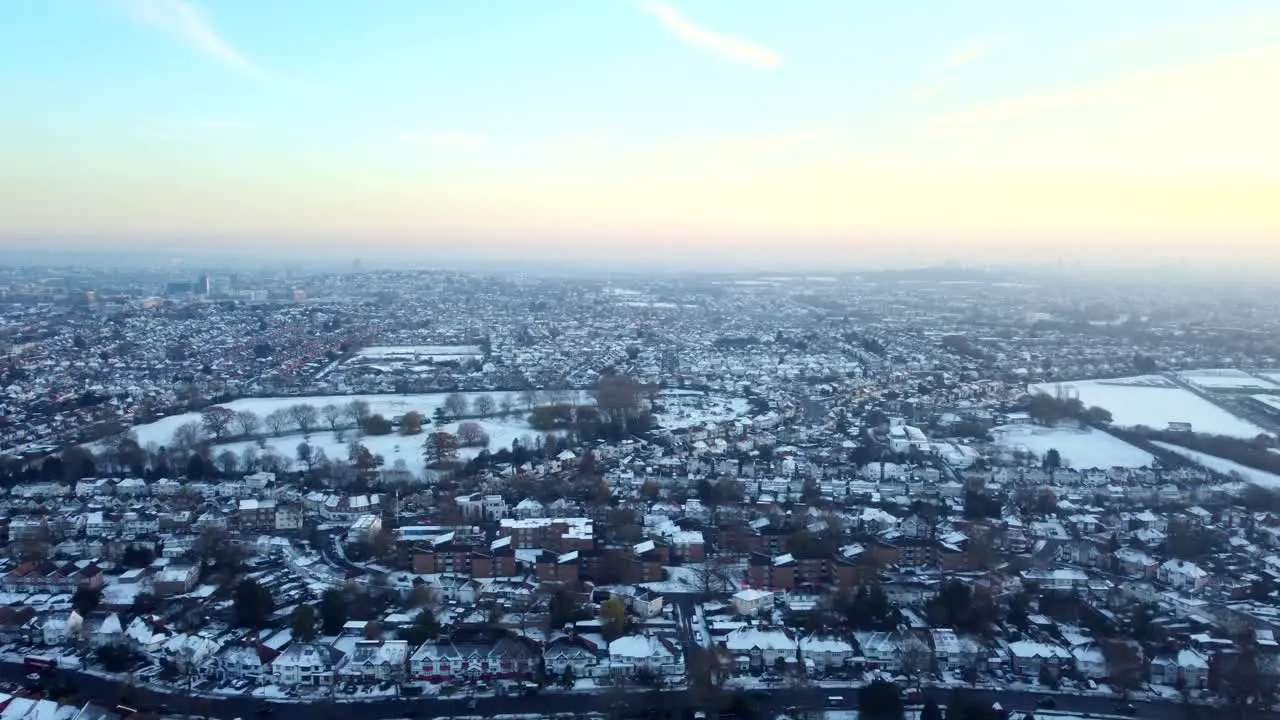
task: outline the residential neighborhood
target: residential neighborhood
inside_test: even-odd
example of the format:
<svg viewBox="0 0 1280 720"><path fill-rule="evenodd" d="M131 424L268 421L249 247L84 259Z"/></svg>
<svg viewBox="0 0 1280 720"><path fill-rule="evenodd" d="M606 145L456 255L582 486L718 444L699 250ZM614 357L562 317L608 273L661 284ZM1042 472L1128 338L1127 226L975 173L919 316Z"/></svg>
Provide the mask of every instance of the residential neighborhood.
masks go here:
<svg viewBox="0 0 1280 720"><path fill-rule="evenodd" d="M615 283L408 272L264 279L250 274L191 287L139 277L5 273L0 392L4 450L0 513L0 642L7 662L113 677L124 688L278 702L397 702L678 693L712 709L759 691L840 695L891 682L908 698L931 688L1191 705L1269 708L1280 679L1280 482L1279 467L1280 347L1232 339L1196 314L1155 316L1159 294L1115 325L1083 320L1026 287L989 279L951 285L885 278L716 278Z"/></svg>

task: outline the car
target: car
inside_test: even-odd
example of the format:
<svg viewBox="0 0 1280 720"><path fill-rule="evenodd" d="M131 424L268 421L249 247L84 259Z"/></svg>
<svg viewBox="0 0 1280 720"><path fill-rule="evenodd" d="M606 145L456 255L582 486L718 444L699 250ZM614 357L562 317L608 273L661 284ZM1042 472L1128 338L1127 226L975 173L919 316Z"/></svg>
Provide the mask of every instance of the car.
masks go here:
<svg viewBox="0 0 1280 720"><path fill-rule="evenodd" d="M270 705L264 704L255 709L255 714L259 716L265 716L270 715L274 712L274 708Z"/></svg>
<svg viewBox="0 0 1280 720"><path fill-rule="evenodd" d="M1041 697L1037 702L1037 707L1042 708L1051 709L1056 707L1056 701L1051 697Z"/></svg>
<svg viewBox="0 0 1280 720"><path fill-rule="evenodd" d="M34 672L26 675L26 679L33 682L38 682L42 680L42 676L38 673Z"/></svg>
<svg viewBox="0 0 1280 720"><path fill-rule="evenodd" d="M1116 707L1117 712L1131 716L1137 715L1137 708L1131 703L1124 703Z"/></svg>

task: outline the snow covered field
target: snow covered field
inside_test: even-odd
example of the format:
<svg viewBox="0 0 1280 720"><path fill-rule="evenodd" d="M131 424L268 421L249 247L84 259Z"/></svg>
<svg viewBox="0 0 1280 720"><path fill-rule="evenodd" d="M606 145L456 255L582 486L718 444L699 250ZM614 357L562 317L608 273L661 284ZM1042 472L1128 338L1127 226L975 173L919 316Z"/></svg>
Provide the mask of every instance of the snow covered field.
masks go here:
<svg viewBox="0 0 1280 720"><path fill-rule="evenodd" d="M452 345L450 346L374 346L365 348L356 353L357 357L373 359L422 359L440 356L445 358L458 356L475 357L480 357L484 354L480 347L471 345Z"/></svg>
<svg viewBox="0 0 1280 720"><path fill-rule="evenodd" d="M1142 425L1161 430L1166 429L1170 422L1189 422L1194 432L1216 434L1242 438L1255 438L1265 430L1233 415L1188 390L1178 387L1168 380L1159 376L1146 375L1128 378L1074 381L1063 383L1044 383L1030 386L1029 391L1055 395L1060 391L1077 397L1087 406L1099 406L1111 412L1115 424L1124 427Z"/></svg>
<svg viewBox="0 0 1280 720"><path fill-rule="evenodd" d="M448 393L423 394L374 394L370 395L249 398L237 400L221 405L235 411L252 411L261 418L276 410L300 404L310 405L318 409L330 404L342 407L357 399L368 402L371 412L391 419L411 411L421 412L430 422L436 409L443 406ZM695 392L674 390L661 395L664 411L657 416L662 426L673 429L742 417L749 407L744 399L713 396ZM421 445L423 436L407 437L393 434L385 436L366 436L361 440L371 451L384 457L388 468L392 468L397 459L404 460L408 469L416 473L422 471ZM511 447L512 441L518 439L531 446L539 433L528 426L525 412L519 412L507 418L496 418L478 421L489 435L491 451ZM191 412L172 416L133 428L140 444L170 445L176 430L184 424L201 422L200 413ZM354 436L350 430L344 435L345 441L336 440L333 432L321 426L311 432L310 443L314 449L322 449L330 459L347 457L346 443ZM267 439L267 447L286 457L295 457L297 445L304 440L300 432ZM518 394L509 392L493 391L462 393L471 404L479 396L489 396L498 407L506 396L519 407ZM251 443L246 441L219 446L239 453ZM459 456L467 460L479 453L480 448L465 448ZM457 422L445 425L447 431L456 433Z"/></svg>
<svg viewBox="0 0 1280 720"><path fill-rule="evenodd" d="M1061 457L1063 466L1078 469L1122 467L1144 467L1150 465L1155 458L1146 452L1106 433L1091 428L1081 429L1066 427L1053 428L1030 425L1012 425L993 428L992 433L998 445L1012 450L1023 449L1043 458L1050 449L1057 449Z"/></svg>
<svg viewBox="0 0 1280 720"><path fill-rule="evenodd" d="M1235 369L1207 369L1203 370L1194 370L1177 373L1178 377L1184 381L1203 390L1211 391L1215 389L1241 389L1280 390L1280 385Z"/></svg>
<svg viewBox="0 0 1280 720"><path fill-rule="evenodd" d="M380 414L389 419L413 410L420 412L429 420L437 408L443 406L447 393L430 393L426 394L385 394L294 397L290 396L240 399L221 405L235 411L249 410L263 417L275 410L299 404L310 405L318 409L329 404L341 407L357 399L368 402L372 413ZM140 444L145 445L151 441L164 446L169 444L177 428L189 422L201 422L200 414L194 412L167 417L152 423L136 426L134 430ZM516 394L503 392L472 392L463 394L471 404L476 397L484 395L491 397L499 405L503 396L510 395L518 403Z"/></svg>
<svg viewBox="0 0 1280 720"><path fill-rule="evenodd" d="M399 461L404 462L404 468L419 476L425 469L422 447L427 435L436 429L434 425L428 425L421 434L403 437L397 433L379 436L363 436L358 440L376 455L381 455L385 461L385 469L396 469ZM491 439L487 448L491 453L503 448L510 449L514 440L519 440L525 447L532 447L543 434L533 430L523 420L513 419L509 421L480 420L476 422L482 426ZM322 450L328 459L345 461L348 456L348 443L356 437L354 432L348 430L340 441L331 430L313 431L307 441L313 453ZM259 453L270 451L283 457L296 459L298 445L305 440L300 432L267 439L265 448L258 448ZM255 441L243 441L218 445L215 455L225 449L241 455L249 446L258 447ZM485 448L470 447L458 450L458 459L471 460ZM459 423L447 423L442 429L456 435Z"/></svg>
<svg viewBox="0 0 1280 720"><path fill-rule="evenodd" d="M1237 473L1245 480L1254 484L1272 489L1280 489L1280 476L1239 464L1233 461L1192 450L1168 443L1155 441L1155 445L1186 458L1208 469L1227 474Z"/></svg>
<svg viewBox="0 0 1280 720"><path fill-rule="evenodd" d="M744 416L750 407L744 398L728 398L687 391L674 390L661 392L660 403L665 410L657 416L663 427L673 429L729 420Z"/></svg>

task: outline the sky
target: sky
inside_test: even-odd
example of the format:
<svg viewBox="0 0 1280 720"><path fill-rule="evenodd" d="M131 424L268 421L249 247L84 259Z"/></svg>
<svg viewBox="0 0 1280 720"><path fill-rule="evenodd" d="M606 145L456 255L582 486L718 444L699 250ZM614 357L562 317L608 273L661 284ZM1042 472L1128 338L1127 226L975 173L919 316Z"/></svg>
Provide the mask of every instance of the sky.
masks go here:
<svg viewBox="0 0 1280 720"><path fill-rule="evenodd" d="M1134 264L1159 261L1252 265L1280 258L1280 5L1273 0L1072 0L1066 3L1007 0L329 0L0 0L0 246L134 248L345 258L639 263L705 267L724 265L856 267L940 262Z"/></svg>

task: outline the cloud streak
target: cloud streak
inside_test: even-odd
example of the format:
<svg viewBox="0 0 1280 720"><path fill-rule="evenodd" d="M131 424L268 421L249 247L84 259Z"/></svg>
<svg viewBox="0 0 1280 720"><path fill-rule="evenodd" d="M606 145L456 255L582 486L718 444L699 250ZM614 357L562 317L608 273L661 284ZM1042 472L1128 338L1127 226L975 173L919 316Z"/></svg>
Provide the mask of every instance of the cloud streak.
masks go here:
<svg viewBox="0 0 1280 720"><path fill-rule="evenodd" d="M670 5L659 0L639 2L639 7L654 17L666 31L691 46L731 61L760 68L771 68L780 65L783 59L778 53L760 45L714 31L699 25L687 18Z"/></svg>
<svg viewBox="0 0 1280 720"><path fill-rule="evenodd" d="M952 128L989 125L1045 114L1091 107L1108 107L1113 109L1153 107L1158 103L1197 97L1228 97L1234 102L1245 100L1251 116L1262 114L1272 116L1280 106L1273 96L1261 91L1280 69L1280 44L1259 49L1223 55L1196 62L1173 65L1106 78L1058 90L1009 98L987 103L962 111L935 116L928 121L931 126Z"/></svg>
<svg viewBox="0 0 1280 720"><path fill-rule="evenodd" d="M241 74L260 80L269 80L271 75L247 57L222 36L199 8L183 0L124 0L123 4L130 17L137 23L155 28L181 41L207 57Z"/></svg>

